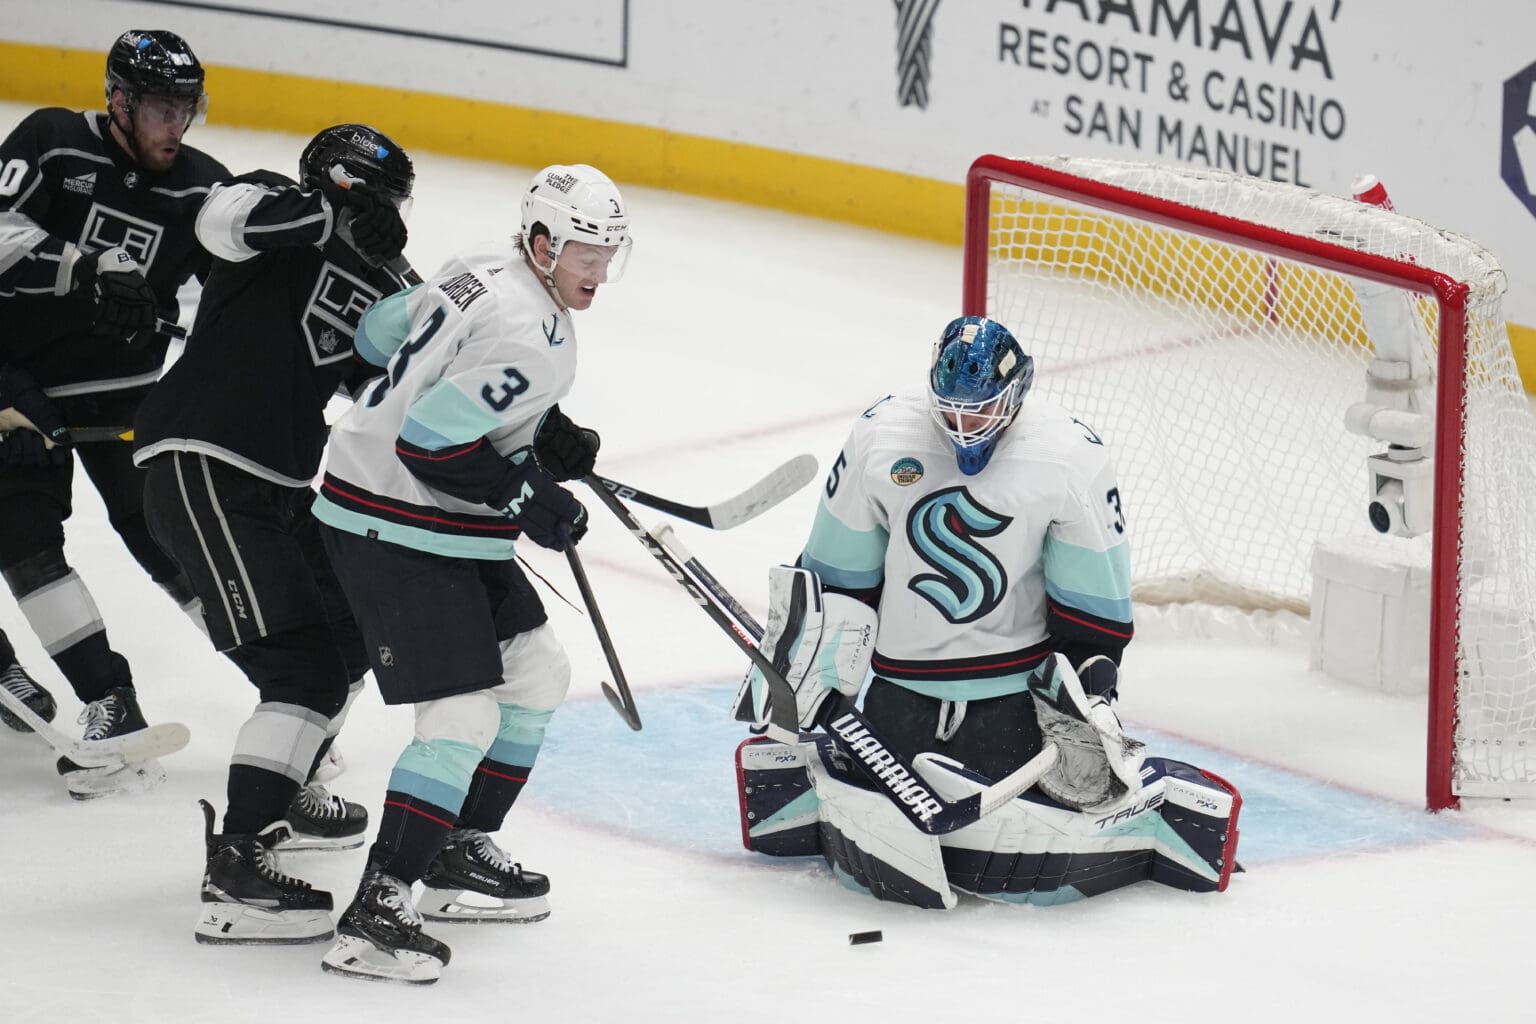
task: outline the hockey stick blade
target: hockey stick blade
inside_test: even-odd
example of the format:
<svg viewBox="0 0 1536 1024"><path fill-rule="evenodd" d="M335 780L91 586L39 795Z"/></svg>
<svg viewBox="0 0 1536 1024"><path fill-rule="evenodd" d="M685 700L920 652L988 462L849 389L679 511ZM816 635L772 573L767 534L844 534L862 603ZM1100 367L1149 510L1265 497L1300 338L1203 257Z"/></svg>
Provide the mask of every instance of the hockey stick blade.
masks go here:
<svg viewBox="0 0 1536 1024"><path fill-rule="evenodd" d="M943 800L901 756L887 747L869 721L841 694L832 692L816 722L848 756L865 764L869 776L915 827L928 834L944 834L966 826L1029 787L1055 762L1055 745L982 792L954 801ZM770 718L765 731L769 737L788 744L800 741L794 690L756 646L762 635L761 627L752 629L750 638L721 606L741 606L708 572L692 577L683 565L702 567L672 536L665 545L639 523L621 500L590 476L586 481L598 497L763 674L771 691Z"/></svg>
<svg viewBox="0 0 1536 1024"><path fill-rule="evenodd" d="M610 704L632 730L639 731L643 728L639 718L637 708L626 702L606 681L601 684L601 689Z"/></svg>
<svg viewBox="0 0 1536 1024"><path fill-rule="evenodd" d="M92 768L129 764L174 753L184 748L191 738L188 728L180 723L160 723L145 729L99 740L75 740L66 736L15 696L0 687L0 700L52 748L81 767Z"/></svg>
<svg viewBox="0 0 1536 1024"><path fill-rule="evenodd" d="M604 695L630 728L635 731L640 731L642 726L637 707L598 606L583 565L578 555L574 544L569 543L569 534L566 530L563 535L567 541L565 552L569 564L618 691L614 691L606 682L601 685Z"/></svg>
<svg viewBox="0 0 1536 1024"><path fill-rule="evenodd" d="M809 454L802 454L789 460L737 495L707 506L687 505L605 477L595 477L608 491L623 499L711 529L727 530L747 522L787 499L816 477L818 470L817 460Z"/></svg>

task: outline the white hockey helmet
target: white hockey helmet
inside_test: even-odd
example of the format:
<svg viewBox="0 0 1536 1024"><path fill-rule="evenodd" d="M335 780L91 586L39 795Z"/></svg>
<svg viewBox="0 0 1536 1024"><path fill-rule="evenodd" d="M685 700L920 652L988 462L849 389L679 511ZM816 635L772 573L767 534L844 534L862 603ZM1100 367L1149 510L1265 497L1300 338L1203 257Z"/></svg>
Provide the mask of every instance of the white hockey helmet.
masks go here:
<svg viewBox="0 0 1536 1024"><path fill-rule="evenodd" d="M531 242L538 226L549 236L551 261L557 261L565 244L574 241L616 249L605 275L610 284L622 275L631 245L628 229L627 209L617 188L610 178L589 164L549 166L536 173L522 199L521 222L523 243L531 254Z"/></svg>

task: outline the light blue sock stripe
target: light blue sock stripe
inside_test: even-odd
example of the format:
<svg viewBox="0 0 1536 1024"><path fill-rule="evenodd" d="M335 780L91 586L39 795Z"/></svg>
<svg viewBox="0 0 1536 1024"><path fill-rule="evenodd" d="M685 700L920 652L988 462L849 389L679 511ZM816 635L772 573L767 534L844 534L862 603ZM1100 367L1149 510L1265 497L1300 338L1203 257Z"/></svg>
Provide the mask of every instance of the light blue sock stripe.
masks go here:
<svg viewBox="0 0 1536 1024"><path fill-rule="evenodd" d="M537 711L514 704L500 704L501 719L497 737L488 753L489 757L501 763L532 767L542 746L548 724L554 714L553 710Z"/></svg>
<svg viewBox="0 0 1536 1024"><path fill-rule="evenodd" d="M414 740L405 750L397 761L390 778L389 789L408 794L448 810L456 811L461 807L472 776L483 755L477 747L460 741L436 739L429 741Z"/></svg>

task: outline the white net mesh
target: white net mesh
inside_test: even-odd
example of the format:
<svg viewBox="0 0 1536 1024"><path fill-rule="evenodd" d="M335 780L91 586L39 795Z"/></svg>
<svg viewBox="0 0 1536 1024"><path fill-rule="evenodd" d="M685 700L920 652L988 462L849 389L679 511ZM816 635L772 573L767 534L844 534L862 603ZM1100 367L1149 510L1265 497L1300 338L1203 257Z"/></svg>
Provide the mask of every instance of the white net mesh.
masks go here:
<svg viewBox="0 0 1536 1024"><path fill-rule="evenodd" d="M1374 543L1426 544L1425 539L1380 538L1368 522L1368 458L1388 445L1345 429L1345 410L1367 398L1367 365L1386 358L1409 378L1378 382L1372 397L1432 416L1441 386L1436 366L1445 326L1438 299L1404 288L1384 288L1326 268L1328 262L1351 264L1363 252L1438 272L1466 285L1464 411L1461 424L1440 424L1431 455L1462 464L1456 649L1455 705L1437 711L1457 718L1454 748L1431 754L1452 762L1455 790L1464 795L1536 795L1536 550L1530 537L1536 505L1536 434L1501 315L1504 275L1491 255L1468 239L1350 199L1221 172L1093 159L1057 157L1030 160L1029 165L1129 190L1144 199L1128 199L1087 184L1077 191L1056 175L1044 187L1027 183L1029 167L999 169L987 183L986 223L968 226L968 246L987 245L972 274L985 267L985 312L1008 325L1037 362L1036 386L1105 436L1114 457L1133 530L1132 561L1138 601L1186 601L1307 611L1314 541L1357 535ZM1398 331L1377 331L1382 303L1399 309ZM1240 227L1227 226L1167 203L1235 218Z"/></svg>

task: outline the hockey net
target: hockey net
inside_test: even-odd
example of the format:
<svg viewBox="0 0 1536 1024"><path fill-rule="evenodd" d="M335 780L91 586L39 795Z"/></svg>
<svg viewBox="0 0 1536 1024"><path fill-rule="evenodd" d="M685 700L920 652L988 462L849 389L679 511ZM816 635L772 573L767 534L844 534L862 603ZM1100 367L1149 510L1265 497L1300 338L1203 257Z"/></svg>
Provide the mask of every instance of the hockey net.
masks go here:
<svg viewBox="0 0 1536 1024"><path fill-rule="evenodd" d="M1314 541L1357 535L1361 543L1419 545L1430 572L1428 804L1455 807L1457 796L1536 796L1536 433L1501 314L1504 275L1491 255L1471 240L1384 209L1298 187L1208 170L1075 157L1016 160L987 156L972 165L967 192L964 312L994 317L1011 328L1038 364L1036 386L1103 435L1113 455L1132 528L1132 576L1138 602L1183 602L1307 613ZM1345 428L1346 411L1366 395L1367 368L1381 356L1362 317L1361 288L1392 295L1415 325L1399 361L1414 362L1433 445L1433 527L1425 537L1383 537L1369 523L1366 459L1388 445Z"/></svg>

